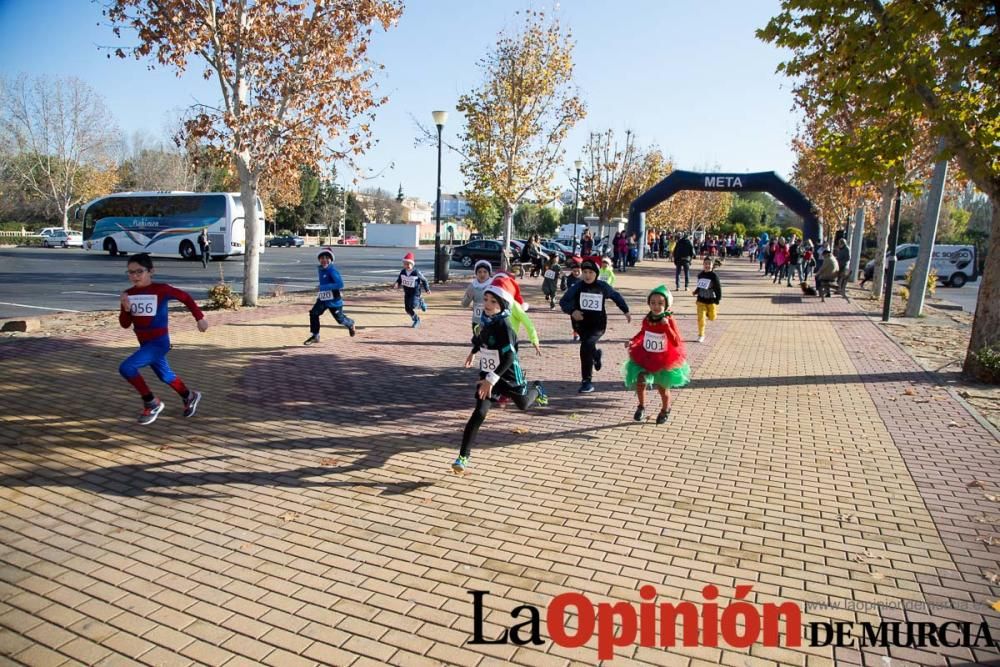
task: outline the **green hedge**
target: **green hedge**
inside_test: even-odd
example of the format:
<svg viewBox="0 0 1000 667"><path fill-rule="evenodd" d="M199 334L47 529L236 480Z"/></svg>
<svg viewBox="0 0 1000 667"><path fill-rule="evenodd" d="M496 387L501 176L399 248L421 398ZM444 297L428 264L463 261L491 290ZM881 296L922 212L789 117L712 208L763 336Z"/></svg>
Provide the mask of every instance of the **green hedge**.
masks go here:
<svg viewBox="0 0 1000 667"><path fill-rule="evenodd" d="M0 236L0 245L14 245L21 246L42 247L42 238L30 236Z"/></svg>

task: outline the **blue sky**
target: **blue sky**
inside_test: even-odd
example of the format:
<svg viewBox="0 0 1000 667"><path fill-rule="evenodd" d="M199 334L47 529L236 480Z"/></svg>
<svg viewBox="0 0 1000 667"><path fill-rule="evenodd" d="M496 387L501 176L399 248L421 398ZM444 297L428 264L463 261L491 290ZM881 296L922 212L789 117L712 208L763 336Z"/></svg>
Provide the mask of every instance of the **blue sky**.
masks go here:
<svg viewBox="0 0 1000 667"><path fill-rule="evenodd" d="M566 169L556 178L568 188L571 168L590 132L613 128L618 135L632 129L641 144L657 144L682 169L714 167L730 172L773 170L788 179L794 159L789 143L797 124L788 80L774 73L783 53L755 39L753 31L779 11L779 0L722 0L710 3L697 0L564 0L557 7L558 16L573 30L575 41L575 79L588 108L588 117L574 128L567 142ZM496 0L409 0L399 25L386 33L376 33L370 55L386 67L380 78L380 91L391 99L378 113L373 130L380 144L360 161L367 171L381 176L363 182L362 187L377 185L395 192L401 182L406 194L434 199L437 157L433 147L414 147L414 116L430 125L430 111L440 108L451 111L443 136L454 142L463 122L454 107L459 96L481 83L477 62L493 45L499 30L519 25L515 11L526 6L548 11L557 5ZM0 72L7 75L26 73L79 77L101 92L125 133L139 131L160 139L183 108L197 101L214 104L218 97L217 87L192 73L179 78L167 70L149 70L146 63L107 57L97 46L118 44L100 14L100 4L83 0L0 0ZM462 187L457 155L444 152L443 189L458 192Z"/></svg>

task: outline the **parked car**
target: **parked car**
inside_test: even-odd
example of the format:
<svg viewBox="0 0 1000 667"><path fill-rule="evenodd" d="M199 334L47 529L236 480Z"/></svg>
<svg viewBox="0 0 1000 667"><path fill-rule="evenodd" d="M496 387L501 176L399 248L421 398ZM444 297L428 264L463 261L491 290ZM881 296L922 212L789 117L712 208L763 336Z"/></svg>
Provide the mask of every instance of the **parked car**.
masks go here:
<svg viewBox="0 0 1000 667"><path fill-rule="evenodd" d="M50 234L43 237L42 242L43 247L60 247L64 248L73 247L83 247L83 240L82 233L71 230L67 231L61 229L57 229Z"/></svg>
<svg viewBox="0 0 1000 667"><path fill-rule="evenodd" d="M484 239L484 235L481 233L476 232L474 233L470 233L468 240L469 242L477 240L481 240Z"/></svg>
<svg viewBox="0 0 1000 667"><path fill-rule="evenodd" d="M451 257L452 261L470 269L480 260L487 260L494 266L499 266L502 245L502 241L479 239L453 248Z"/></svg>
<svg viewBox="0 0 1000 667"><path fill-rule="evenodd" d="M52 227L48 228L44 228L34 236L45 238L50 236L54 233L58 231L62 231L62 227Z"/></svg>
<svg viewBox="0 0 1000 667"><path fill-rule="evenodd" d="M971 245L935 245L932 254L931 266L937 273L938 280L944 284L954 287L963 287L967 281L978 278L978 265L976 261L975 247ZM919 244L900 244L896 250L895 279L902 279L915 263L919 250ZM874 260L868 262L865 268L865 274L870 277L874 272Z"/></svg>
<svg viewBox="0 0 1000 667"><path fill-rule="evenodd" d="M572 252L570 248L564 246L556 241L550 240L544 240L540 243L547 253L555 253L557 257L557 261L561 264L565 264L568 256L572 256Z"/></svg>
<svg viewBox="0 0 1000 667"><path fill-rule="evenodd" d="M265 245L268 247L302 247L305 241L303 237L295 235L283 235L281 236L276 236L266 241Z"/></svg>
<svg viewBox="0 0 1000 667"><path fill-rule="evenodd" d="M358 236L352 234L348 234L343 238L338 241L339 244L348 245L360 245L360 240Z"/></svg>

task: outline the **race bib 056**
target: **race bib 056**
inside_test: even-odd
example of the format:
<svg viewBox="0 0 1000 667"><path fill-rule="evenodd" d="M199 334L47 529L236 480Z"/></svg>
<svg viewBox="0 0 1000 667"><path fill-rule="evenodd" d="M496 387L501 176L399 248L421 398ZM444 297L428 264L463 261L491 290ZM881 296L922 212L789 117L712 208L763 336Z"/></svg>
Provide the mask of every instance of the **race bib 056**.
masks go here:
<svg viewBox="0 0 1000 667"><path fill-rule="evenodd" d="M147 316L151 317L155 315L157 307L157 295L153 294L148 294L144 295L129 295L129 311L132 316Z"/></svg>

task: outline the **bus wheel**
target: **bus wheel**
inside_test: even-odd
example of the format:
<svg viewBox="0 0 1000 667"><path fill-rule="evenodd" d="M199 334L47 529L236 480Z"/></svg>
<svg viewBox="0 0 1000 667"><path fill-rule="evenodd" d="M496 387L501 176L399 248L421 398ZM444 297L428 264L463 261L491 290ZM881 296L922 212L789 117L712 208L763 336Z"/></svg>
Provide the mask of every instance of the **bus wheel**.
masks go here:
<svg viewBox="0 0 1000 667"><path fill-rule="evenodd" d="M951 276L950 281L950 285L954 288L961 288L966 284L967 280L965 274L960 272L956 272Z"/></svg>
<svg viewBox="0 0 1000 667"><path fill-rule="evenodd" d="M185 241L181 243L179 250L181 257L186 260L193 260L196 254L194 246L189 240L185 240Z"/></svg>
<svg viewBox="0 0 1000 667"><path fill-rule="evenodd" d="M104 243L104 248L109 254L109 256L113 257L117 256L118 252L116 243L113 239L109 239Z"/></svg>

